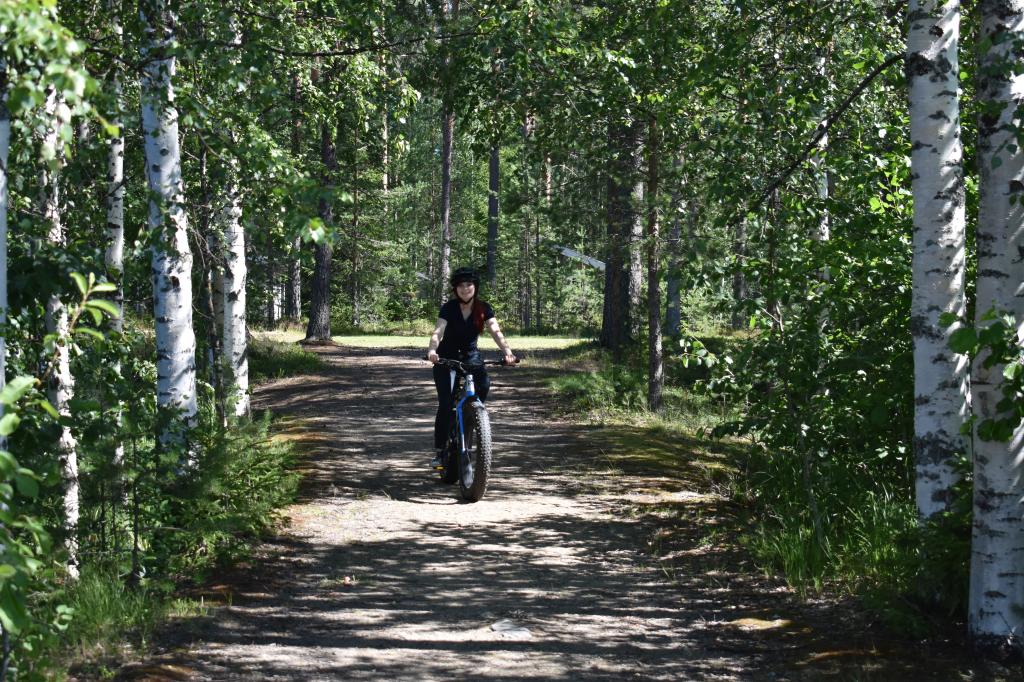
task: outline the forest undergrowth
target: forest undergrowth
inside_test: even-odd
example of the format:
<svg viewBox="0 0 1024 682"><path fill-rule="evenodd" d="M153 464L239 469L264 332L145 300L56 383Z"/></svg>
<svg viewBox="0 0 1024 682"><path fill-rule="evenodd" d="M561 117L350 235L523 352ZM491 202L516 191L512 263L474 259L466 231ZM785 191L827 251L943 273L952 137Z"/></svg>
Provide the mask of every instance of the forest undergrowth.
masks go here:
<svg viewBox="0 0 1024 682"><path fill-rule="evenodd" d="M563 372L550 383L566 416L592 428L590 438L604 445L601 465L622 471L646 470L659 481L653 502L649 499L632 511L653 518L657 529L649 545L654 556L668 556L684 542L699 547L730 546L741 549L753 562L749 569L780 578L803 599L854 598L869 613L905 636L946 636L964 616L969 538L969 485L963 484L957 511L921 530L918 526L909 476L900 487L867 466L848 468L818 457L813 464L813 480L809 480L804 460L770 448L755 430L736 435L730 427L744 418L744 404L716 386L715 377L723 374L701 363L682 363L682 358L696 340L718 362L734 362L747 337L720 331L686 341L669 357L663 410L656 414L646 408L647 377L638 352L617 362L594 343L547 360ZM703 512L689 504L680 506L672 495L683 489Z"/></svg>
<svg viewBox="0 0 1024 682"><path fill-rule="evenodd" d="M193 597L208 579L247 559L256 543L279 524L280 510L293 499L299 477L293 471L298 454L296 444L275 434L274 420L269 413L235 422L227 429L218 427L218 417L209 399L191 438L201 463L192 476L169 481L149 435L129 443L123 500L103 498L104 490L91 490L99 514L85 522L91 544L83 549L79 580L39 585L33 612L58 614L52 623L36 624L34 635L22 637L32 650L21 652L18 679L58 679L68 674L90 679L111 679L122 661L146 654L156 631L169 622L205 615L209 611L201 595ZM250 347L250 360L256 380L315 371L323 365L318 357L304 349L258 337ZM83 447L83 459L90 455Z"/></svg>

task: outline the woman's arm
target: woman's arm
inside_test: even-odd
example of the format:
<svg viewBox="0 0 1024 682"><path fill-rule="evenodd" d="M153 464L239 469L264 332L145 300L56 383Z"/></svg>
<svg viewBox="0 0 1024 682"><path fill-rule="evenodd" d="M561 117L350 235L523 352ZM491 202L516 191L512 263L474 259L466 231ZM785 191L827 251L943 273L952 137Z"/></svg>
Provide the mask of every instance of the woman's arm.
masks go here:
<svg viewBox="0 0 1024 682"><path fill-rule="evenodd" d="M494 316L487 320L487 328L494 341L504 354L506 364L514 364L516 360L511 348L505 339L501 331L497 320Z"/></svg>
<svg viewBox="0 0 1024 682"><path fill-rule="evenodd" d="M439 359L437 352L439 344L444 335L444 331L448 322L442 318L438 318L435 328L430 338L428 348L427 359L436 364Z"/></svg>

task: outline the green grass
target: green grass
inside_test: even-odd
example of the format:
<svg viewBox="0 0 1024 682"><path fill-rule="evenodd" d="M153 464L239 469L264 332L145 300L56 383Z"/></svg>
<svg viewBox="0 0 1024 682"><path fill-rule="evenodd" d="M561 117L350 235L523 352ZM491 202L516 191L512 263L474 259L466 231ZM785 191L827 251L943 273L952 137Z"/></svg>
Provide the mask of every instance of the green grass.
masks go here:
<svg viewBox="0 0 1024 682"><path fill-rule="evenodd" d="M425 351L429 341L429 331L425 334L412 336L397 334L364 334L331 336L335 343L346 346L369 348L404 349L421 349ZM571 337L527 336L508 336L508 341L515 351L557 350L569 348L573 346L588 344L589 340ZM254 338L261 338L278 345L293 344L305 338L301 330L276 330L257 333ZM496 351L497 347L489 337L481 336L479 344L480 349L486 351Z"/></svg>
<svg viewBox="0 0 1024 682"><path fill-rule="evenodd" d="M62 637L63 663L73 663L75 673L94 679L110 677L120 661L136 652L144 651L149 647L155 630L162 624L176 617L205 615L206 610L193 601L174 597L165 591L144 586L133 589L128 587L123 579L110 570L87 566L79 580L70 586L66 595L67 603L74 611L68 627Z"/></svg>
<svg viewBox="0 0 1024 682"><path fill-rule="evenodd" d="M253 334L249 347L249 360L250 378L253 383L259 383L270 379L316 373L325 366L324 361L316 354L301 347L287 338L295 336L302 337L301 332L286 332L261 332Z"/></svg>

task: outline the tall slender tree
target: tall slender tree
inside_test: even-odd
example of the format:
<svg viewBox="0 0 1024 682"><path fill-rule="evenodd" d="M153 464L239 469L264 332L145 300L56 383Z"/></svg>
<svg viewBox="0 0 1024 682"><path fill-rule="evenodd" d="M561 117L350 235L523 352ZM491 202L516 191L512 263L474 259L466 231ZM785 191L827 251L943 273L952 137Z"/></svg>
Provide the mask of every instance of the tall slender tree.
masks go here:
<svg viewBox="0 0 1024 682"><path fill-rule="evenodd" d="M442 305L447 300L448 290L447 283L451 269L451 248L452 232L450 220L451 216L452 174L455 117L454 104L454 89L452 85L452 55L450 48L446 46L443 70L444 81L442 99L441 158L442 169L440 205L441 231L440 267L439 276ZM444 8L442 26L447 31L457 17L459 10L459 0L444 0Z"/></svg>
<svg viewBox="0 0 1024 682"><path fill-rule="evenodd" d="M981 173L977 249L976 327L981 330L991 323L988 312L1012 313L1017 321L1017 343L1024 343L1024 299L1021 295L1024 269L1024 156L1019 147L1021 124L1020 102L1024 100L1024 78L1019 69L1024 33L1024 0L982 0L979 4L982 42L989 47L981 57L978 93L982 105L979 120L979 162ZM974 495L968 623L973 640L981 647L1024 646L1024 522L1024 427L1018 425L1006 441L984 440L976 430L974 441ZM975 358L971 376L972 408L980 423L995 417L1001 412L1003 365L987 366L988 352L982 352Z"/></svg>
<svg viewBox="0 0 1024 682"><path fill-rule="evenodd" d="M499 146L496 142L491 146L489 155L488 194L488 217L486 274L489 287L491 292L495 292L497 284L497 251L499 222L500 158Z"/></svg>
<svg viewBox="0 0 1024 682"><path fill-rule="evenodd" d="M48 241L53 248L64 249L67 245L66 233L62 220L60 193L60 169L63 158L63 146L60 135L61 128L69 124L69 110L57 88L52 86L47 89L44 111L46 127L42 143L44 158L50 159L40 176L40 212L46 222ZM73 397L74 381L70 368L69 323L67 307L56 292L48 297L45 307L46 332L54 337L53 358L49 373L47 390L49 401L63 418L71 417L70 403ZM74 578L78 577L78 556L77 527L80 513L77 444L67 423L61 425L57 444L64 495L63 504L65 541L68 552L67 572Z"/></svg>
<svg viewBox="0 0 1024 682"><path fill-rule="evenodd" d="M315 244L314 270L310 294L310 311L305 340L312 342L330 342L331 279L333 247L329 239L322 239ZM333 189L338 168L336 142L330 126L324 122L321 127L321 159L322 163L321 192L318 210L320 219L329 229L333 224L334 219L333 206Z"/></svg>
<svg viewBox="0 0 1024 682"><path fill-rule="evenodd" d="M8 286L7 239L8 229L7 220L9 197L9 180L8 163L11 129L10 113L7 105L8 97L8 81L6 61L0 56L0 391L6 384L6 369L7 355L5 330L8 312ZM6 437L0 437L0 449L7 449ZM0 403L0 416L3 416L3 405Z"/></svg>
<svg viewBox="0 0 1024 682"><path fill-rule="evenodd" d="M912 190L914 199L913 254L913 287L911 324L914 346L916 496L919 515L924 520L949 508L952 486L957 477L953 467L954 457L965 449L959 431L967 410L966 363L948 349L948 340L955 327L943 327L939 319L943 312L963 316L965 308L964 283L965 232L964 189L958 91L959 0L912 0L909 5L909 28L906 70L909 82Z"/></svg>
<svg viewBox="0 0 1024 682"><path fill-rule="evenodd" d="M647 226L645 238L647 243L647 293L648 315L648 408L653 412L659 411L662 406L664 386L664 364L663 360L660 287L661 287L660 220L658 201L659 183L659 133L656 120L652 117L648 124L647 161Z"/></svg>
<svg viewBox="0 0 1024 682"><path fill-rule="evenodd" d="M108 147L106 211L106 247L104 257L106 277L116 287L111 297L117 311L117 316L111 320L112 329L119 334L123 331L124 275L124 160L125 140L123 126L123 91L120 62L112 60L110 65L109 86L113 102L113 113L110 123L116 127L116 132L108 138ZM107 7L110 13L111 29L117 48L122 47L123 31L120 14L120 3L116 0L108 0ZM123 463L124 445L119 439L115 446L112 461L115 472L119 472ZM119 364L114 368L119 375L121 369ZM118 413L118 425L122 421Z"/></svg>
<svg viewBox="0 0 1024 682"><path fill-rule="evenodd" d="M188 225L183 203L183 188L178 130L178 116L174 103L173 80L176 68L176 58L172 50L175 40L176 19L165 0L140 0L140 16L143 27L141 93L142 123L146 169L150 194L148 224L153 240L152 261L157 360L157 405L160 412L159 438L163 446L180 448L186 446L188 431L194 426L197 413L195 339L192 315L192 255L188 239Z"/></svg>
<svg viewBox="0 0 1024 682"><path fill-rule="evenodd" d="M601 344L617 355L621 354L628 343L638 337L640 314L639 309L642 277L640 243L643 227L643 195L642 166L643 162L642 125L636 121L616 122L609 123L608 152L611 158L607 175L607 248L604 304L604 318L602 323Z"/></svg>

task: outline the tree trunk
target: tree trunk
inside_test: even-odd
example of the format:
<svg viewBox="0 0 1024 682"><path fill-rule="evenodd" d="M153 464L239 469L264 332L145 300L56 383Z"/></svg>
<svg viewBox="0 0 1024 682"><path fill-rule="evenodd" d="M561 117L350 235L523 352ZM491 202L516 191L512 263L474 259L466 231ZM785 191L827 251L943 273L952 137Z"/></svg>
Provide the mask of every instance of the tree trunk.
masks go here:
<svg viewBox="0 0 1024 682"><path fill-rule="evenodd" d="M52 87L47 90L44 109L47 125L42 144L55 152L55 166L46 168L41 174L40 212L48 226L47 241L57 249L65 249L67 245L66 234L61 221L59 169L63 155L59 132L62 126L68 123L65 117L67 109L60 94ZM67 309L60 297L55 294L49 297L45 306L45 318L47 334L56 336L54 353L47 386L48 400L63 418L71 417L70 404L73 397L74 381L70 368L70 353L69 322ZM67 570L70 577L77 578L79 573L77 531L80 505L77 454L77 444L68 426L61 424L57 444L64 495L63 502L65 543L68 554Z"/></svg>
<svg viewBox="0 0 1024 682"><path fill-rule="evenodd" d="M115 60L111 65L110 89L114 99L114 113L110 121L119 131L108 140L108 186L106 200L106 247L104 257L106 278L117 287L110 297L118 312L117 316L111 320L111 328L118 333L123 332L123 306L124 298L123 287L124 257L124 156L125 142L122 111L123 96L119 63ZM115 42L118 48L122 45L123 31L120 19L120 4L113 0L109 0L108 5ZM124 445L119 439L115 446L112 461L116 488L120 498L120 475L124 458ZM116 418L117 427L122 424L120 408ZM121 369L119 361L115 366L115 372L120 375Z"/></svg>
<svg viewBox="0 0 1024 682"><path fill-rule="evenodd" d="M200 234L205 235L205 249L202 253L203 275L203 312L207 319L206 334L207 341L206 364L206 377L213 389L215 406L219 422L222 426L226 426L226 402L223 383L221 343L223 326L223 280L219 262L222 251L222 241L211 214L213 202L207 174L208 148L204 142L200 148L199 163L200 191L202 198L202 209L199 213L200 227Z"/></svg>
<svg viewBox="0 0 1024 682"><path fill-rule="evenodd" d="M10 113L7 106L8 88L7 68L5 60L0 57L0 391L6 385L6 337L3 331L6 327L8 308L8 286L7 239L8 231L7 218L9 198L8 179L8 162L11 128ZM0 435L0 449L7 450L7 438ZM0 403L0 417L4 414L3 405Z"/></svg>
<svg viewBox="0 0 1024 682"><path fill-rule="evenodd" d="M450 221L451 195L451 179L453 155L454 114L451 110L451 105L446 102L442 119L442 171L440 204L441 238L439 278L440 299L442 304L448 299L448 280L450 276L451 268L450 264L452 231Z"/></svg>
<svg viewBox="0 0 1024 682"><path fill-rule="evenodd" d="M604 316L602 325L601 344L619 357L630 342L636 339L639 333L639 301L642 279L642 254L639 249L643 226L641 168L643 161L643 151L641 145L641 125L635 122L627 124L615 123L609 125L609 151L611 158L607 180L607 224L608 250L606 260L606 274Z"/></svg>
<svg viewBox="0 0 1024 682"><path fill-rule="evenodd" d="M746 223L745 219L739 219L736 224L734 233L733 248L734 264L732 288L734 303L734 309L732 315L731 325L733 329L742 329L746 324L746 317L741 307L747 298L747 286L744 268L747 246Z"/></svg>
<svg viewBox="0 0 1024 682"><path fill-rule="evenodd" d="M488 228L487 237L487 279L492 297L497 288L496 276L496 264L498 240L499 200L499 177L500 169L499 148L496 143L491 146L489 162Z"/></svg>
<svg viewBox="0 0 1024 682"><path fill-rule="evenodd" d="M196 345L192 316L192 256L188 240L188 225L182 197L183 190L178 133L178 118L174 103L172 80L175 72L175 58L169 49L175 41L173 30L176 22L164 0L141 0L140 11L146 37L142 50L143 70L141 80L142 123L147 175L150 194L148 224L155 237L152 256L157 368L157 406L160 413L159 440L163 447L185 448L188 431L195 425L197 410L195 364Z"/></svg>
<svg viewBox="0 0 1024 682"><path fill-rule="evenodd" d="M648 409L654 413L661 409L664 385L664 370L662 350L661 303L660 294L660 259L659 242L660 219L658 207L659 175L658 170L659 136L656 120L652 118L648 124L647 175L647 292L648 314Z"/></svg>
<svg viewBox="0 0 1024 682"><path fill-rule="evenodd" d="M327 239L315 244L315 263L310 295L310 312L305 341L322 342L330 342L330 322L332 245ZM331 195L338 166L335 140L328 125L324 124L321 130L321 156L323 165L322 186L322 195L319 201L319 217L328 228L334 221Z"/></svg>
<svg viewBox="0 0 1024 682"><path fill-rule="evenodd" d="M957 478L952 465L957 454L965 450L959 431L967 412L966 362L950 351L947 340L957 326L943 327L938 318L945 311L962 317L965 311L964 281L965 231L964 192L958 96L958 75L959 1L940 2L915 0L910 3L907 67L909 94L913 206L913 275L911 329L914 345L916 499L919 516L923 520L949 509L952 486Z"/></svg>
<svg viewBox="0 0 1024 682"><path fill-rule="evenodd" d="M301 237L297 234L292 241L288 261L287 285L285 300L285 318L292 321L298 321L301 315ZM301 153L301 85L297 71L293 76L293 88L292 92L293 108L293 118L291 136L291 151L294 159L298 159Z"/></svg>
<svg viewBox="0 0 1024 682"><path fill-rule="evenodd" d="M244 229L241 222L242 210L239 191L232 175L225 192L225 201L221 209L219 219L224 233L223 256L223 343L224 386L228 404L235 418L249 415L249 378L247 352L246 295L247 270Z"/></svg>
<svg viewBox="0 0 1024 682"><path fill-rule="evenodd" d="M680 257L681 219L680 213L681 201L680 180L675 177L669 212L672 221L667 243L668 268L666 290L666 311L664 329L664 333L672 337L676 337L680 334L681 320L681 288L680 275L681 261ZM673 168L677 177L683 161L677 156L673 161ZM691 198L689 212L692 218L695 205Z"/></svg>
<svg viewBox="0 0 1024 682"><path fill-rule="evenodd" d="M360 201L359 188L358 125L353 141L352 181L352 194L353 198L351 232L349 241L350 253L350 286L351 308L351 320L353 327L360 328L361 321L359 281L360 267Z"/></svg>
<svg viewBox="0 0 1024 682"><path fill-rule="evenodd" d="M991 46L981 59L978 94L982 102L979 130L980 199L979 203L976 324L979 330L990 323L983 318L990 309L1015 314L1018 343L1024 342L1024 300L1019 292L1024 276L1021 235L1024 231L1024 156L1018 146L1017 129L1020 113L1018 105L1024 98L1024 77L1014 67L1019 66L1019 46L1024 37L1024 0L983 0L980 4L982 41ZM982 441L975 432L973 528L968 620L971 637L981 648L1021 646L1024 629L1024 575L1021 558L1024 553L1024 429L1019 425L1007 442ZM1004 366L985 367L987 352L974 359L971 377L972 407L979 421L998 416Z"/></svg>
<svg viewBox="0 0 1024 682"><path fill-rule="evenodd" d="M440 209L442 234L440 260L440 301L442 305L448 298L448 282L451 271L451 247L452 231L450 221L451 197L451 179L453 159L454 118L454 93L448 85L443 99L442 114L442 169ZM459 0L445 0L443 10L443 28L448 29L459 13ZM446 45L446 55L444 59L443 69L446 75L450 74L452 63L450 48Z"/></svg>

